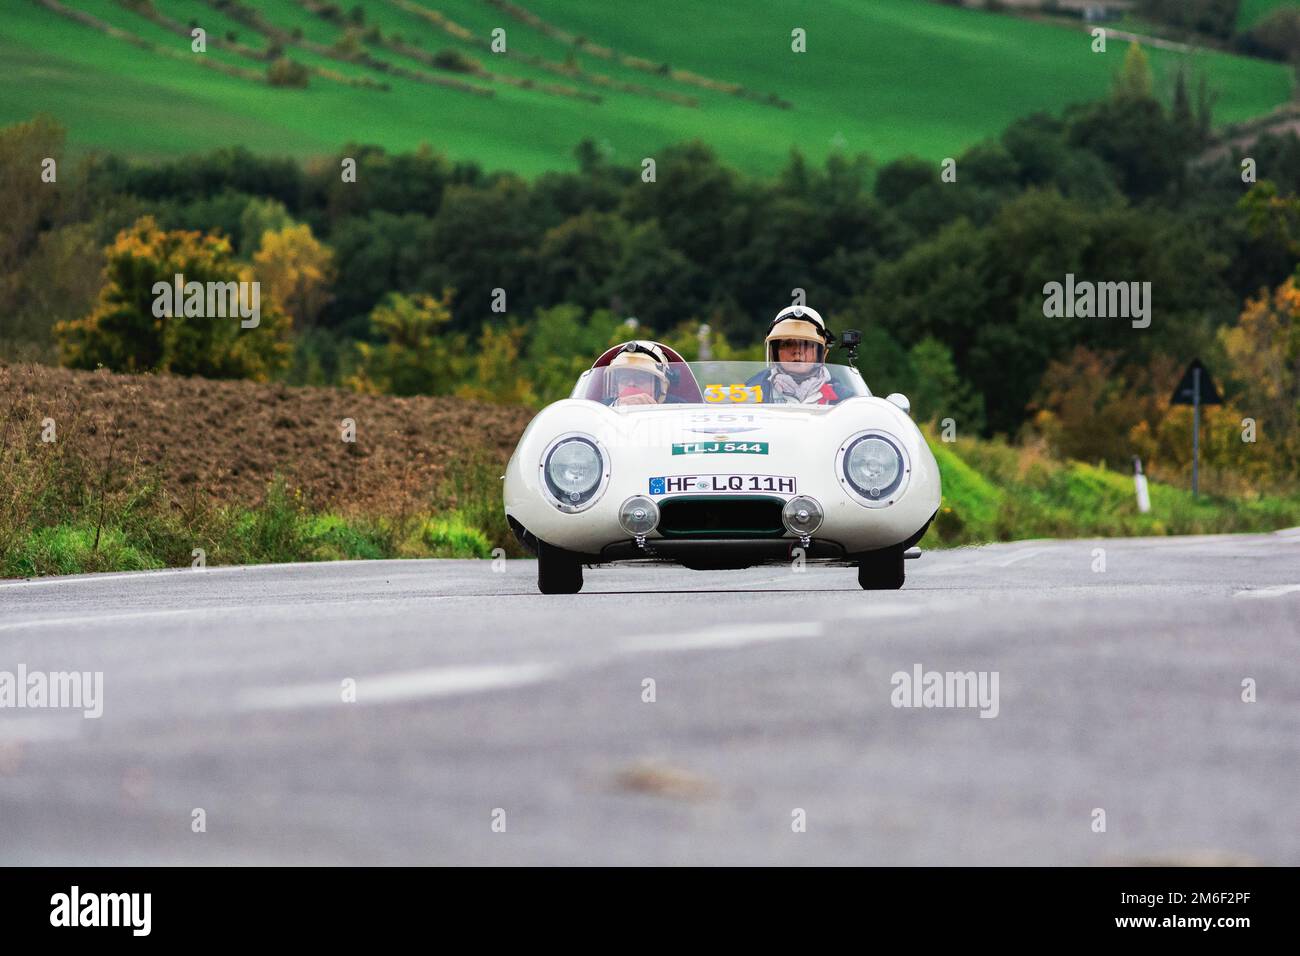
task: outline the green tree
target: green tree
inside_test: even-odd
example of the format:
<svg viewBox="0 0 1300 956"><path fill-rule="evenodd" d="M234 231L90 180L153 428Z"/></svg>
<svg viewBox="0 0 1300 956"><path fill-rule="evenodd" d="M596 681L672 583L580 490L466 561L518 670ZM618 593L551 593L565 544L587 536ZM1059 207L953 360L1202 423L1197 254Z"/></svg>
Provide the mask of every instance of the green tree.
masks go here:
<svg viewBox="0 0 1300 956"><path fill-rule="evenodd" d="M0 128L0 192L4 197L4 215L0 217L0 313L9 314L14 306L14 294L19 283L18 266L34 249L41 229L48 228L58 209L62 190L60 184L69 174L62 166L65 130L46 116L40 116L31 121ZM43 182L44 162L53 158L58 179L55 183Z"/></svg>
<svg viewBox="0 0 1300 956"><path fill-rule="evenodd" d="M738 208L738 177L732 169L721 164L713 150L699 142L667 148L657 162L655 183L653 188L639 182L624 191L621 212L632 221L657 220L669 244L707 272L721 273L721 260L732 245L731 221Z"/></svg>
<svg viewBox="0 0 1300 956"><path fill-rule="evenodd" d="M283 203L277 200L254 197L247 201L240 216L239 227L239 250L242 257L251 258L262 243L263 235L269 231L279 231L294 223Z"/></svg>
<svg viewBox="0 0 1300 956"><path fill-rule="evenodd" d="M359 343L357 367L345 384L360 392L406 396L421 394L432 395L451 394L460 382L468 367L466 336L448 331L451 318L449 291L441 296L392 294L372 311L370 318L372 334L380 344Z"/></svg>
<svg viewBox="0 0 1300 956"><path fill-rule="evenodd" d="M629 229L625 221L615 214L588 210L547 231L538 245L533 276L533 292L539 302L569 302L591 310L604 304L608 285L625 255Z"/></svg>
<svg viewBox="0 0 1300 956"><path fill-rule="evenodd" d="M34 250L15 274L14 303L1 325L0 340L8 340L4 347L10 354L52 363L56 361L53 328L57 322L78 318L93 309L98 298L103 280L103 244L96 239L94 224L79 223L56 228L41 234Z"/></svg>
<svg viewBox="0 0 1300 956"><path fill-rule="evenodd" d="M608 347L627 337L622 328L622 319L608 310L598 310L585 317L583 308L567 303L535 312L524 353L526 374L539 403L545 404L568 396L581 373Z"/></svg>
<svg viewBox="0 0 1300 956"><path fill-rule="evenodd" d="M631 226L623 241L620 256L600 290L599 301L603 304L620 304L621 311L635 315L651 329L662 331L680 320L704 295L705 278L698 267L669 243L657 220L651 220Z"/></svg>
<svg viewBox="0 0 1300 956"><path fill-rule="evenodd" d="M414 213L401 215L377 209L363 217L350 217L337 224L330 235L338 274L334 290L336 299L322 320L327 324L355 323L358 327L348 330L364 335L368 313L391 292L413 294L438 286L437 268L428 261L427 250L431 241L433 222L426 216Z"/></svg>
<svg viewBox="0 0 1300 956"><path fill-rule="evenodd" d="M1075 111L1070 117L1067 138L1068 146L1083 149L1099 157L1110 166L1122 191L1130 197L1138 199L1165 194L1181 182L1190 147L1187 133L1167 118L1160 104L1155 99L1134 94L1116 95Z"/></svg>
<svg viewBox="0 0 1300 956"><path fill-rule="evenodd" d="M939 182L939 171L934 163L908 156L897 159L885 165L879 171L875 185L875 196L887 206L897 206L910 197L915 191Z"/></svg>
<svg viewBox="0 0 1300 956"><path fill-rule="evenodd" d="M454 186L446 191L440 211L433 224L428 246L421 251L431 264L435 281L442 287L457 289L459 297L454 315L457 327L464 328L482 317L491 307L494 287L510 290L526 286L531 249L536 246L539 236L536 224L529 220L527 205L528 185L514 176L505 176L485 188ZM511 311L526 311L529 305L514 296L509 304Z"/></svg>
<svg viewBox="0 0 1300 956"><path fill-rule="evenodd" d="M982 432L985 427L983 397L974 393L968 384L960 377L949 348L934 338L926 338L914 345L908 355L914 386L909 390L905 389L911 403L913 419L933 423L945 418L952 418L968 434Z"/></svg>

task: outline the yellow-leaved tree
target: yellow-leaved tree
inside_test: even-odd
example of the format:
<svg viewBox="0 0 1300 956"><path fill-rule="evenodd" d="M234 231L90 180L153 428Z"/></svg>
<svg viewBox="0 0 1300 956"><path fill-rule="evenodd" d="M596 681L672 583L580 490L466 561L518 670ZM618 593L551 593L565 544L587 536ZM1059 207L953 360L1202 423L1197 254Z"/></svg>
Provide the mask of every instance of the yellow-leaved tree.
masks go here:
<svg viewBox="0 0 1300 956"><path fill-rule="evenodd" d="M1244 418L1251 418L1255 425L1254 442L1248 442L1253 458L1270 463L1268 478L1293 480L1300 463L1300 288L1293 276L1271 293L1249 300L1235 325L1220 330L1219 340L1230 362L1230 374L1239 391L1235 403Z"/></svg>
<svg viewBox="0 0 1300 956"><path fill-rule="evenodd" d="M294 328L301 330L313 327L332 296L330 290L335 274L332 251L316 239L307 224L292 224L276 230L266 230L261 237L260 247L253 257L254 269L266 292L292 319Z"/></svg>
<svg viewBox="0 0 1300 956"><path fill-rule="evenodd" d="M537 401L528 379L524 374L520 356L525 330L517 325L498 328L486 323L482 329L474 362L474 380L456 389L457 396L502 404L533 404Z"/></svg>
<svg viewBox="0 0 1300 956"><path fill-rule="evenodd" d="M248 378L263 381L286 366L291 352L289 316L251 286L255 279L251 269L235 260L227 238L193 231L160 229L153 218L145 215L119 234L105 250L104 285L94 311L82 318L58 323L54 329L62 364L76 368L104 367L125 372L157 371L214 378ZM174 289L177 275L188 289L191 282L202 288L196 309L185 308L190 295L161 294L154 288L161 283ZM242 318L232 294L251 307L256 302L257 318ZM162 295L168 296L166 307L158 306Z"/></svg>

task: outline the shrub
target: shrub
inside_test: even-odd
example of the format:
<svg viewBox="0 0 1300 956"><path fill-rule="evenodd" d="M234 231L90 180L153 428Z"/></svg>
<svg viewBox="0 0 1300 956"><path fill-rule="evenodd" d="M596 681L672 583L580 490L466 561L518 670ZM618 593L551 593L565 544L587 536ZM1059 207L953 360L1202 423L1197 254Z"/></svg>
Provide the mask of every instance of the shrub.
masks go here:
<svg viewBox="0 0 1300 956"><path fill-rule="evenodd" d="M433 55L433 65L440 69L456 72L472 74L480 72L483 68L476 60L457 50L451 49L442 49Z"/></svg>
<svg viewBox="0 0 1300 956"><path fill-rule="evenodd" d="M278 87L305 88L309 85L310 72L306 66L287 57L280 56L267 67L267 79L270 85Z"/></svg>
<svg viewBox="0 0 1300 956"><path fill-rule="evenodd" d="M460 558L489 558L493 549L488 539L481 530L466 523L461 515L454 514L425 521L421 533L422 542L430 549L431 557Z"/></svg>

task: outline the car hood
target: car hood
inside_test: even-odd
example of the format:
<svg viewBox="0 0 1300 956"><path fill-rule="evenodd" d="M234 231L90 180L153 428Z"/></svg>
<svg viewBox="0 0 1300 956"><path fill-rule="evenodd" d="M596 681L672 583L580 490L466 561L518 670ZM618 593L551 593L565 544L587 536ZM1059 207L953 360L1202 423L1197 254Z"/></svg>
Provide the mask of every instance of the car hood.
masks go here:
<svg viewBox="0 0 1300 956"><path fill-rule="evenodd" d="M770 405L679 405L609 409L613 434L623 442L641 447L687 442L752 442L807 434L808 428L829 427L843 420L845 429L860 414L872 414L881 400L863 398L849 400L836 406ZM889 404L883 414L898 410Z"/></svg>
<svg viewBox="0 0 1300 956"><path fill-rule="evenodd" d="M587 434L599 441L618 458L627 453L643 458L664 456L684 464L682 455L693 456L698 450L675 447L688 443L769 443L758 457L797 456L802 448L810 452L831 443L832 449L853 433L868 428L881 428L906 441L908 436L921 437L911 419L893 404L879 397L852 397L834 406L792 405L725 405L683 404L613 408L585 400L563 400L545 408L529 425L517 451L537 461L549 442L567 433ZM709 455L710 464L723 464Z"/></svg>

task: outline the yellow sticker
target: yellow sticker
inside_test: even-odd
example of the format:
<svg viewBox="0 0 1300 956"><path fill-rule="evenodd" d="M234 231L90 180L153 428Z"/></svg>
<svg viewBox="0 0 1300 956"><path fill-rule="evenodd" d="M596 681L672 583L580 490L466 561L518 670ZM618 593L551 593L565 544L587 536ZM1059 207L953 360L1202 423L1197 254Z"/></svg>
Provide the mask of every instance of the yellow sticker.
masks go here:
<svg viewBox="0 0 1300 956"><path fill-rule="evenodd" d="M747 386L743 384L724 385L720 384L709 384L704 386L704 398L707 403L761 403L763 399L761 385Z"/></svg>

